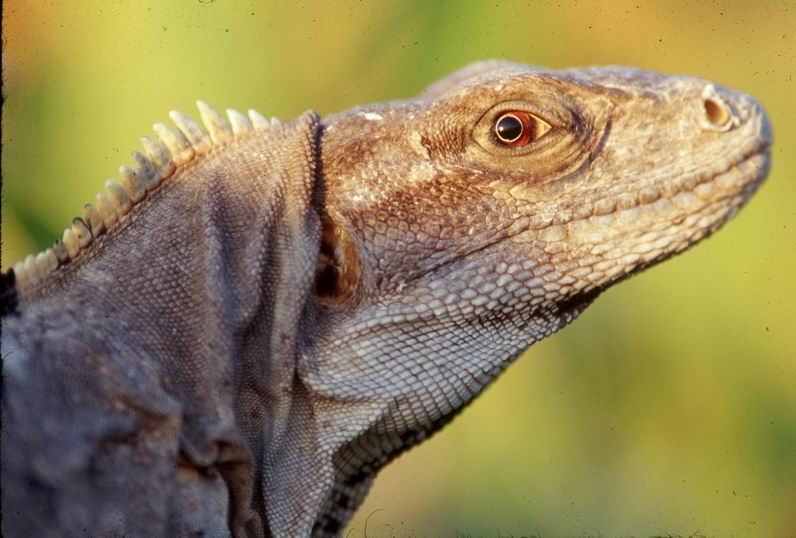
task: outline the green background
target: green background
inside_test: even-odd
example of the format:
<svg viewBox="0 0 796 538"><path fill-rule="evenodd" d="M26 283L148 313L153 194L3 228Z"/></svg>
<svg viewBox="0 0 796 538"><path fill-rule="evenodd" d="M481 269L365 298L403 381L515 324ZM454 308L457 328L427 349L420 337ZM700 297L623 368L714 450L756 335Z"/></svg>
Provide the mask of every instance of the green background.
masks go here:
<svg viewBox="0 0 796 538"><path fill-rule="evenodd" d="M755 94L767 108L774 125L773 169L766 185L733 222L706 243L607 292L569 329L535 346L444 432L402 457L380 476L370 497L351 525L350 536L368 536L647 536L651 535L796 536L796 176L796 4L783 2L290 2L265 4L216 0L168 2L53 1L4 1L4 67L2 263L5 268L29 252L48 245L138 147L138 140L173 107L194 114L194 99L289 118L312 106L324 115L358 104L412 96L427 84L470 61L495 57L553 67L617 64L699 76Z"/></svg>

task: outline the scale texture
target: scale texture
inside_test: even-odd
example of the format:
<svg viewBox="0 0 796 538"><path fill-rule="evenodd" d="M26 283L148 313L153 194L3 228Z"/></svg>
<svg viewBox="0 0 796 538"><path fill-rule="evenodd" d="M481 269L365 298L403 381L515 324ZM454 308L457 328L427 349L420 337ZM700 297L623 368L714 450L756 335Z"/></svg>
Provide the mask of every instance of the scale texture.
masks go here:
<svg viewBox="0 0 796 538"><path fill-rule="evenodd" d="M482 62L467 67L429 87L415 99L355 108L322 120L311 110L290 123L228 110L228 120L200 101L203 127L181 113L171 113L178 130L156 123L157 140L143 139L145 154L134 152L135 168L122 167L120 182L112 182L50 248L17 264L2 278L3 429L2 433L3 533L7 536L340 536L382 466L441 428L469 403L525 348L571 322L604 288L688 248L717 229L745 203L768 174L772 130L762 107L750 96L697 79L612 67L552 71L501 62Z"/></svg>

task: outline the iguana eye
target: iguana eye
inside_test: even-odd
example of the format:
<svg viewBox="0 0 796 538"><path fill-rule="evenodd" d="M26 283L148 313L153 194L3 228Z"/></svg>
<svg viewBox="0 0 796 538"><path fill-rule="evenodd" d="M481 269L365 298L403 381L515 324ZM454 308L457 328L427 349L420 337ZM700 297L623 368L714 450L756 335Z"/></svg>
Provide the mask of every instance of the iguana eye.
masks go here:
<svg viewBox="0 0 796 538"><path fill-rule="evenodd" d="M518 111L504 113L498 117L494 124L494 134L499 142L509 147L522 147L536 140L545 134L552 126L537 117L526 112Z"/></svg>

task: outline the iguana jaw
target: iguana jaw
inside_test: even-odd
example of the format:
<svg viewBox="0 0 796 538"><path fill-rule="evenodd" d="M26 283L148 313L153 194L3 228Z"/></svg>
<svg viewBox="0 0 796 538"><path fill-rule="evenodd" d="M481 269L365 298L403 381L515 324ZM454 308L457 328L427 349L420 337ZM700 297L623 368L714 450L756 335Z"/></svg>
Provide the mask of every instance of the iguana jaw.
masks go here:
<svg viewBox="0 0 796 538"><path fill-rule="evenodd" d="M595 287L605 288L648 267L690 248L716 231L743 206L757 189L768 172L769 164L768 148L748 156L722 173L700 181L690 190L683 190L670 197L662 197L653 202L643 203L608 214L570 222L567 226L568 242L576 249L589 252L582 260L590 258L593 264L587 280Z"/></svg>

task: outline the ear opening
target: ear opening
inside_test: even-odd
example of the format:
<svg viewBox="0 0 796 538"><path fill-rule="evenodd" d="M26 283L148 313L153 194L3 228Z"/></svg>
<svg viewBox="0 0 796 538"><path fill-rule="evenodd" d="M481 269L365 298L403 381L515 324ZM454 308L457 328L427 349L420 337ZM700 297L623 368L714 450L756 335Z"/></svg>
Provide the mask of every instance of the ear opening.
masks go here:
<svg viewBox="0 0 796 538"><path fill-rule="evenodd" d="M361 267L358 253L355 246L343 229L337 225L329 216L322 216L320 250L316 269L315 286L316 295L321 304L332 306L342 305L350 301L355 294L359 286L361 278Z"/></svg>

